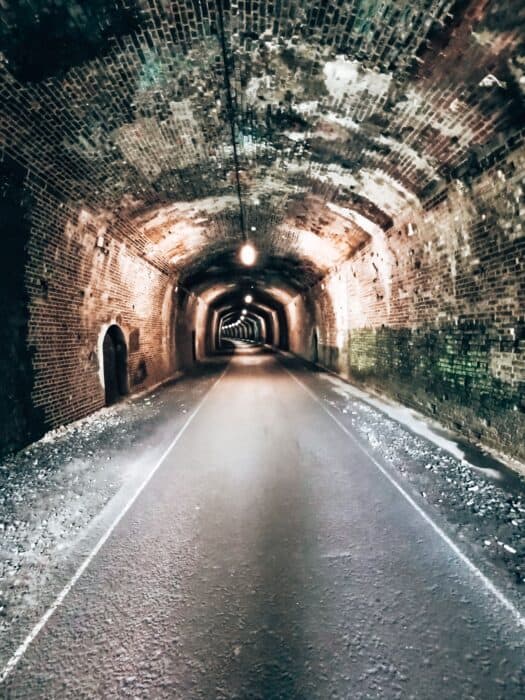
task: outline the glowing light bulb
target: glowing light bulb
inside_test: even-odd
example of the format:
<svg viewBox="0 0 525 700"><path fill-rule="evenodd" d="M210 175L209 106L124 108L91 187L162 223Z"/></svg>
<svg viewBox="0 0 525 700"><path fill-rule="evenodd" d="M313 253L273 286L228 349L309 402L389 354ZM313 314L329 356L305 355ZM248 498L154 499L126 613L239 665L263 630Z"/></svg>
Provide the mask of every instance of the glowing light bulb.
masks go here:
<svg viewBox="0 0 525 700"><path fill-rule="evenodd" d="M252 303L253 299L253 297L251 294L247 294L244 298L245 303L249 304Z"/></svg>
<svg viewBox="0 0 525 700"><path fill-rule="evenodd" d="M257 252L255 248L252 244L247 242L248 243L244 243L240 250L240 259L241 263L247 266L250 266L254 264L257 257Z"/></svg>
<svg viewBox="0 0 525 700"><path fill-rule="evenodd" d="M243 316L247 314L247 310L245 308L244 310L243 308L242 313Z"/></svg>

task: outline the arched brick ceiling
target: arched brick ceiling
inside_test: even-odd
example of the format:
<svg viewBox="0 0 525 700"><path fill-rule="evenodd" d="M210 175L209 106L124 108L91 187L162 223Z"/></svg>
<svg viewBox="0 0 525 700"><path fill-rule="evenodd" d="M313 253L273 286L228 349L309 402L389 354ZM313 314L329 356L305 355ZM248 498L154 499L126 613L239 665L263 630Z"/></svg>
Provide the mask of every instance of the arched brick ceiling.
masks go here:
<svg viewBox="0 0 525 700"><path fill-rule="evenodd" d="M243 298L248 293L252 294L256 303L274 309L287 306L297 294L297 290L284 280L279 280L279 285L273 285L261 282L257 283L252 279L247 278L224 282L216 282L204 281L193 287L193 292L210 307L217 309L222 305L243 305Z"/></svg>
<svg viewBox="0 0 525 700"><path fill-rule="evenodd" d="M8 153L28 166L32 176L70 203L81 205L97 219L118 217L152 260L189 277L202 275L218 261L233 263L243 227L262 252L258 269L291 276L292 285L307 285L350 255L368 238L387 228L408 207L418 207L451 177L469 177L522 126L525 54L522 38L525 7L520 1L376 0L260 0L256 2L137 0L30 0L4 0L0 30L2 98L0 134Z"/></svg>

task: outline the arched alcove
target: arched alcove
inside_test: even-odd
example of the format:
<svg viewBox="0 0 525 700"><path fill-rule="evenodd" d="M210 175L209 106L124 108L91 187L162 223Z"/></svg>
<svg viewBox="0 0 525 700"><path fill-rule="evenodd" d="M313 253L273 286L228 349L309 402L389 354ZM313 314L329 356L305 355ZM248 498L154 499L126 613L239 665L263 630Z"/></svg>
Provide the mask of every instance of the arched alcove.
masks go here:
<svg viewBox="0 0 525 700"><path fill-rule="evenodd" d="M124 334L120 328L116 325L112 325L107 330L103 342L103 361L104 377L105 397L106 405L111 405L117 402L129 392L128 377L128 352Z"/></svg>

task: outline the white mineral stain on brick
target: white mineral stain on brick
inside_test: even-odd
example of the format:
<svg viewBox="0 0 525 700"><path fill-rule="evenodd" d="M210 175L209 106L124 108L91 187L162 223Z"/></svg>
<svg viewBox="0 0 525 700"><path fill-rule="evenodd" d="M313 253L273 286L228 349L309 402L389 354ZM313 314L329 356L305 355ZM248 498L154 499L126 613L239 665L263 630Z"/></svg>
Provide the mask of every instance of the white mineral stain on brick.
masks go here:
<svg viewBox="0 0 525 700"><path fill-rule="evenodd" d="M501 381L506 382L512 385L517 385L520 381L520 373L515 366L515 361L520 359L514 353L499 351L492 349L490 353L490 371L494 376L499 378Z"/></svg>
<svg viewBox="0 0 525 700"><path fill-rule="evenodd" d="M435 163L430 162L430 160L422 156L412 147L402 142L386 136L381 135L374 140L380 144L387 146L402 159L404 160L407 167L412 167L426 174L432 178L435 171Z"/></svg>
<svg viewBox="0 0 525 700"><path fill-rule="evenodd" d="M374 97L384 97L388 91L392 77L392 75L363 69L357 61L350 61L340 55L333 61L327 62L323 69L324 78L326 87L332 98L336 101L346 98L350 98L365 92Z"/></svg>
<svg viewBox="0 0 525 700"><path fill-rule="evenodd" d="M246 102L249 104L255 104L258 98L258 94L262 81L262 79L258 77L251 77L248 83L244 94Z"/></svg>
<svg viewBox="0 0 525 700"><path fill-rule="evenodd" d="M327 121L338 125L342 127L351 131L357 131L361 128L360 124L353 119L349 116L338 116L336 113L329 112L323 115L323 119Z"/></svg>
<svg viewBox="0 0 525 700"><path fill-rule="evenodd" d="M168 205L153 208L135 219L137 225L146 233L150 230L161 227L168 227L171 222L175 222L179 219L192 217L198 219L216 214L236 205L238 201L235 196L231 195L222 196L202 198L191 201L178 201Z"/></svg>
<svg viewBox="0 0 525 700"><path fill-rule="evenodd" d="M388 315L390 313L391 287L391 282L393 258L391 250L388 247L386 240L385 231L355 210L342 207L329 203L328 206L331 210L336 212L341 216L346 218L358 226L371 237L371 245L377 267L377 273L380 279Z"/></svg>
<svg viewBox="0 0 525 700"><path fill-rule="evenodd" d="M299 102L294 105L295 109L298 113L307 116L317 115L319 108L319 104L318 100L311 100L309 101L305 101Z"/></svg>
<svg viewBox="0 0 525 700"><path fill-rule="evenodd" d="M289 228L288 230L295 238L294 248L299 256L315 262L323 268L327 270L335 264L340 259L340 251L334 244L310 231L305 229L299 229Z"/></svg>

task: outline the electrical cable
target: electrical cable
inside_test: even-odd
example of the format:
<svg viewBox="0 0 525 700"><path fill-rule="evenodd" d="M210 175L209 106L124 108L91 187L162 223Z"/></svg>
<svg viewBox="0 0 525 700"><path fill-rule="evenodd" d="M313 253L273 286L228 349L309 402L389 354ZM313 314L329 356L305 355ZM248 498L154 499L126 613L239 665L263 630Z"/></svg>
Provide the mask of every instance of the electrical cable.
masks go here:
<svg viewBox="0 0 525 700"><path fill-rule="evenodd" d="M235 109L232 95L230 73L228 61L228 53L224 25L223 0L217 0L218 19L219 35L222 51L224 71L224 82L226 94L228 119L230 126L236 182L237 195L239 203L239 219L242 238L243 242L247 242L248 238L246 233L240 176L240 170L235 131Z"/></svg>

